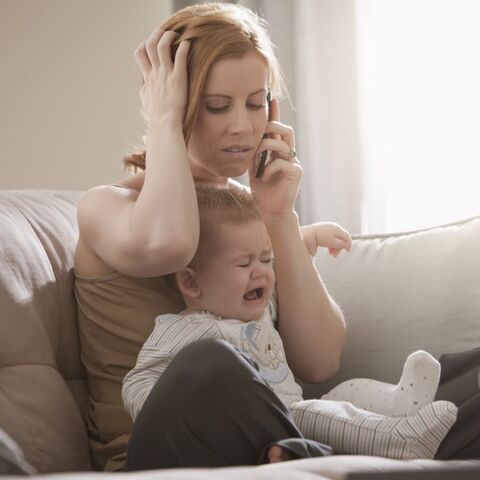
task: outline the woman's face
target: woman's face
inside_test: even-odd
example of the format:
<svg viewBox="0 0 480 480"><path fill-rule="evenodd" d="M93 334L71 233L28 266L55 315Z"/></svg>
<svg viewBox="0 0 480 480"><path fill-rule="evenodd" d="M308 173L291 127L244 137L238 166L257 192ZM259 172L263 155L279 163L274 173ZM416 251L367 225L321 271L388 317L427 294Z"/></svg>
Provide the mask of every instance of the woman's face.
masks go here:
<svg viewBox="0 0 480 480"><path fill-rule="evenodd" d="M267 122L268 114L266 100L268 81L268 72L266 63L257 53L251 52L240 58L229 58L220 60L213 65L207 77L205 89L201 99L198 117L193 126L187 147L193 175L197 179L216 182L225 182L228 178L242 175L253 161L256 150L262 138Z"/></svg>

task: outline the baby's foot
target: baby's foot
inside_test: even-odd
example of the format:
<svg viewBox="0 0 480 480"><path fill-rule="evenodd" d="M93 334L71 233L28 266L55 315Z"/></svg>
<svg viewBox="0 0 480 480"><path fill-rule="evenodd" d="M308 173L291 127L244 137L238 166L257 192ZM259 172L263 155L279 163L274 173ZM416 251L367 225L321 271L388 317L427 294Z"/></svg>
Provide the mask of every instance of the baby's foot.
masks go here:
<svg viewBox="0 0 480 480"><path fill-rule="evenodd" d="M277 445L274 445L269 449L268 454L269 463L275 463L285 461L292 460L293 457L288 451Z"/></svg>

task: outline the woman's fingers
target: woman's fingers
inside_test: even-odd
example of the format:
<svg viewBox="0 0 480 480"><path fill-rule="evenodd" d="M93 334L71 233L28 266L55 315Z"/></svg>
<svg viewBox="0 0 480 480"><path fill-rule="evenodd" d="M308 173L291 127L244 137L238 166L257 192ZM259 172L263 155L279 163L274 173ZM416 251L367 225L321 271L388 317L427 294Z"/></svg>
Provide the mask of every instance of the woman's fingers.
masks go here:
<svg viewBox="0 0 480 480"><path fill-rule="evenodd" d="M262 140L258 148L257 152L257 156L265 150L275 152L275 156L271 157L271 161L275 160L279 158L286 160L292 161L294 163L299 163L297 157L292 158L294 159L289 159L289 155L291 150L290 144L286 143L285 141L271 138L267 138Z"/></svg>
<svg viewBox="0 0 480 480"><path fill-rule="evenodd" d="M292 127L283 124L276 120L272 120L267 125L265 132L270 135L261 141L257 150L257 155L264 151L272 151L276 153L276 155L272 157L272 161L279 157L285 159L289 159L289 155L293 146L295 145L295 137L294 130ZM277 107L272 109L274 117L278 117L279 113L278 108L278 103L275 99L275 104ZM293 162L298 161L298 159L293 158Z"/></svg>
<svg viewBox="0 0 480 480"><path fill-rule="evenodd" d="M134 56L137 63L141 71L144 83L146 83L152 67L148 58L145 46L145 41L143 41L134 52Z"/></svg>
<svg viewBox="0 0 480 480"><path fill-rule="evenodd" d="M264 174L261 179L263 182L267 182L271 180L276 174L281 172L286 179L291 180L299 180L303 173L303 169L299 163L292 164L291 162L279 158L267 164Z"/></svg>
<svg viewBox="0 0 480 480"><path fill-rule="evenodd" d="M157 69L159 66L159 59L157 51L157 46L165 31L160 27L155 30L152 33L146 41L145 44L146 53L152 69Z"/></svg>
<svg viewBox="0 0 480 480"><path fill-rule="evenodd" d="M180 44L176 52L174 62L174 69L178 71L179 73L186 72L187 67L188 51L189 53L190 43L188 40L183 40Z"/></svg>
<svg viewBox="0 0 480 480"><path fill-rule="evenodd" d="M270 134L270 139L278 139L282 140L289 145L295 146L295 137L294 130L291 126L282 124L278 121L273 121L273 120L268 123L264 132Z"/></svg>
<svg viewBox="0 0 480 480"><path fill-rule="evenodd" d="M157 44L157 52L159 60L160 65L162 65L166 68L170 70L173 68L172 51L171 47L173 42L179 35L176 31L166 31L159 40Z"/></svg>
<svg viewBox="0 0 480 480"><path fill-rule="evenodd" d="M157 28L146 41L141 44L135 52L135 58L141 70L144 81L140 91L140 95L142 103L142 113L148 122L154 109L158 109L163 112L168 111L185 114L186 100L188 95L187 60L190 42L184 40L177 45L175 56L179 63L174 69L174 60L172 56L172 46L180 34L172 30L165 31L161 28Z"/></svg>
<svg viewBox="0 0 480 480"><path fill-rule="evenodd" d="M277 99L273 98L270 103L269 122L267 125L266 133L270 132L268 130L271 123L275 123L279 124L280 120L280 114L279 103ZM276 132L272 132L270 136L272 138L280 139L281 138L280 134ZM289 143L293 145L294 145L294 141L293 143Z"/></svg>
<svg viewBox="0 0 480 480"><path fill-rule="evenodd" d="M152 33L147 40L141 43L134 53L135 58L142 72L145 82L152 69L158 69L162 65L171 69L173 65L171 54L171 46L174 39L178 37L178 33L174 31L166 31L159 27L155 30Z"/></svg>
<svg viewBox="0 0 480 480"><path fill-rule="evenodd" d="M166 31L158 27L150 36L147 40L142 42L137 48L134 53L135 59L142 73L144 84L146 84L151 73L152 69L157 69L162 65L169 69L173 69L173 64L171 54L172 42L180 35L174 31ZM183 41L178 48L175 59L178 59L179 63L178 68L183 72L186 68L186 58L188 54L189 46L189 41Z"/></svg>

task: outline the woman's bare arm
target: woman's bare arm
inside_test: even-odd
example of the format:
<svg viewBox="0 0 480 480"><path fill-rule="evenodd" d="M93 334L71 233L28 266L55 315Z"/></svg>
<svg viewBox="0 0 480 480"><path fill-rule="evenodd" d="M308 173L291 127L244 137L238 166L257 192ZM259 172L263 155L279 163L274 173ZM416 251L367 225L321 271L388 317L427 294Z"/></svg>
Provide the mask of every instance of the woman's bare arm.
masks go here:
<svg viewBox="0 0 480 480"><path fill-rule="evenodd" d="M279 307L279 332L283 340L288 362L294 373L303 381L319 383L326 380L335 374L338 369L341 355L345 342L345 324L341 311L327 292L303 241L296 212L292 212L290 216L279 221L268 222L267 226L275 256L275 267Z"/></svg>
<svg viewBox="0 0 480 480"><path fill-rule="evenodd" d="M78 205L78 220L80 235L98 257L115 270L123 273L140 277L157 276L175 271L186 266L192 258L197 246L199 233L197 200L184 145L181 127L163 126L157 125L162 134L158 136L158 146L153 144L147 153L152 159L145 173L145 182L139 195L134 190L121 189L106 185L93 188L86 193Z"/></svg>
<svg viewBox="0 0 480 480"><path fill-rule="evenodd" d="M337 371L345 341L345 323L341 312L326 290L304 243L294 205L303 171L299 161L295 155L292 159L290 154L295 145L295 136L292 128L281 123L278 101L273 98L270 105L271 111L271 120L267 125L265 131L270 137L261 141L257 153L267 149L272 152L272 161L267 164L262 179L255 176L256 166L254 162L250 165L249 172L250 185L256 196L262 217L267 227L275 257L275 265L279 310L279 332L284 343L288 363L297 377L306 382L321 382L330 377Z"/></svg>
<svg viewBox="0 0 480 480"><path fill-rule="evenodd" d="M134 53L144 76L143 100L148 122L146 153L146 166L144 183L139 194L109 186L96 187L88 192L80 202L78 210L79 229L81 237L102 260L117 271L138 276L152 276L166 274L185 267L193 256L197 247L199 235L198 204L182 129L182 120L185 108L187 83L186 66L188 43L182 42L177 51L173 65L170 54L172 40L179 34L157 30Z"/></svg>

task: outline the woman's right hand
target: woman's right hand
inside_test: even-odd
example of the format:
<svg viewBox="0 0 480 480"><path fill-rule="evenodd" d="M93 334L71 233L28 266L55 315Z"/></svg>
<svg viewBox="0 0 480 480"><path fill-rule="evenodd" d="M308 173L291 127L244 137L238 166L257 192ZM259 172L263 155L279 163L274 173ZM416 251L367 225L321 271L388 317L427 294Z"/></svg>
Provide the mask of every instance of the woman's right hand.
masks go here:
<svg viewBox="0 0 480 480"><path fill-rule="evenodd" d="M176 52L174 62L172 62L172 43L177 39L179 34L173 31L165 31L158 27L146 41L142 42L136 50L134 55L142 74L144 82L141 89L141 95L144 116L148 124L153 119L169 117L182 122L185 114L188 92L187 60L190 42L185 40L181 42Z"/></svg>

